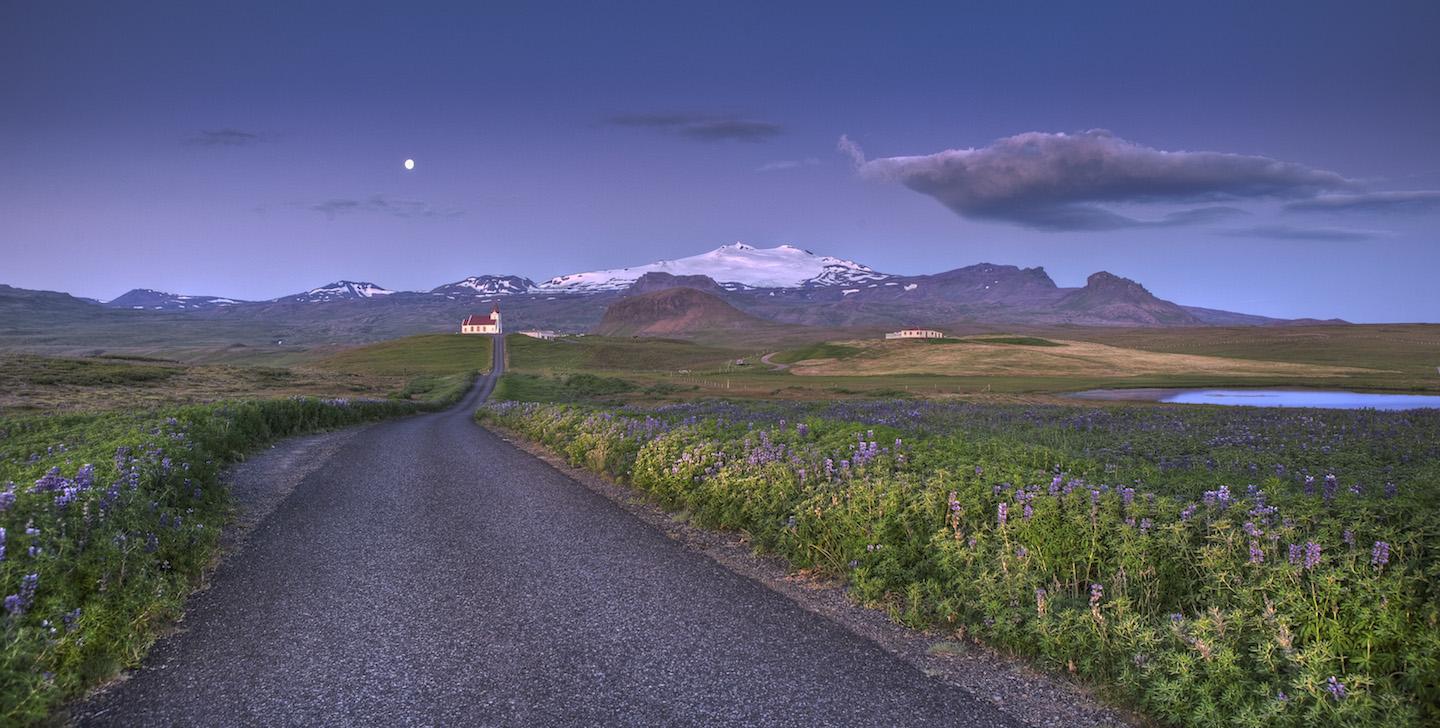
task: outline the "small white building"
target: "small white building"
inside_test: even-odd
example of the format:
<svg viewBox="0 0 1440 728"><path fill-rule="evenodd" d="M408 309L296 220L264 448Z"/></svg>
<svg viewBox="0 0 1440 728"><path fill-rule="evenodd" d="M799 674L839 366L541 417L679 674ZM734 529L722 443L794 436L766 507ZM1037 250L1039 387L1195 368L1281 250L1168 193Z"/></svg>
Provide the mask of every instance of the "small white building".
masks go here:
<svg viewBox="0 0 1440 728"><path fill-rule="evenodd" d="M461 334L493 334L497 335L502 333L501 314L496 303L492 308L491 314L484 317L472 314L464 319L461 324Z"/></svg>
<svg viewBox="0 0 1440 728"><path fill-rule="evenodd" d="M552 340L556 338L558 334L552 330L524 330L517 333L519 333L528 337L544 340Z"/></svg>
<svg viewBox="0 0 1440 728"><path fill-rule="evenodd" d="M885 339L933 339L944 338L943 332L937 330L913 328L908 328L885 334Z"/></svg>

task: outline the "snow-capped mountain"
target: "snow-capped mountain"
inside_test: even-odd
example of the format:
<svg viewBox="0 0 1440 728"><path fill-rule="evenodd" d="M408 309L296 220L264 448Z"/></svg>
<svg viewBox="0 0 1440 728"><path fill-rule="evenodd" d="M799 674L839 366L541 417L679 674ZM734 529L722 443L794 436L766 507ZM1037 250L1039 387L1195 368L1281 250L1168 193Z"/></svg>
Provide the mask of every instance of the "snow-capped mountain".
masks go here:
<svg viewBox="0 0 1440 728"><path fill-rule="evenodd" d="M245 301L221 297L176 294L148 289L134 289L102 305L110 308L144 310L197 310L241 304Z"/></svg>
<svg viewBox="0 0 1440 728"><path fill-rule="evenodd" d="M808 288L858 284L884 280L893 277L856 262L829 256L820 256L790 245L761 249L741 243L733 243L702 254L674 260L665 260L633 267L569 274L550 279L538 287L542 292L587 293L625 289L645 273L662 272L678 275L706 275L727 288Z"/></svg>
<svg viewBox="0 0 1440 728"><path fill-rule="evenodd" d="M324 302L342 300L368 299L391 295L396 292L369 282L346 281L342 280L298 294L281 297L276 301L293 302Z"/></svg>
<svg viewBox="0 0 1440 728"><path fill-rule="evenodd" d="M429 292L433 295L453 298L464 297L475 297L531 293L539 290L533 281L524 277L509 275L482 275L468 277L460 281L439 286Z"/></svg>

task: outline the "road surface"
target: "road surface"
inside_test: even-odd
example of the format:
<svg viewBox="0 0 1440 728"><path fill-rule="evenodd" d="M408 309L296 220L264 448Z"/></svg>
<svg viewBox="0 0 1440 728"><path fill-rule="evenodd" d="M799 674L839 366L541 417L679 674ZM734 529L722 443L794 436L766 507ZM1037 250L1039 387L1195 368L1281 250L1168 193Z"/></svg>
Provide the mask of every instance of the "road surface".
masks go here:
<svg viewBox="0 0 1440 728"><path fill-rule="evenodd" d="M608 500L474 424L470 415L492 388L505 352L496 344L496 370L451 411L374 424L352 436L253 529L244 545L216 571L210 588L193 597L180 632L161 641L130 679L72 709L71 721L83 725L515 725L1013 725L987 704L927 676L842 628L667 538Z"/></svg>

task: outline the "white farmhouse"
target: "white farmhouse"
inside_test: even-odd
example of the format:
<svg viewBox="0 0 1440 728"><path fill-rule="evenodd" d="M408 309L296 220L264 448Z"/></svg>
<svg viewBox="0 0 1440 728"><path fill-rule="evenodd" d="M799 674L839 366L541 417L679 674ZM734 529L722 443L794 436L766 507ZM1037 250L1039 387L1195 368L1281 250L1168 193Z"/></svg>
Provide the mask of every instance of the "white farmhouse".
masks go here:
<svg viewBox="0 0 1440 728"><path fill-rule="evenodd" d="M537 339L546 340L552 340L557 337L557 333L552 330L523 330L517 333L519 333L525 336Z"/></svg>
<svg viewBox="0 0 1440 728"><path fill-rule="evenodd" d="M913 328L908 328L885 334L885 339L933 339L944 338L943 332L937 330Z"/></svg>
<svg viewBox="0 0 1440 728"><path fill-rule="evenodd" d="M461 324L461 334L502 334L501 316L497 302L492 308L491 315L484 317L473 314L464 319Z"/></svg>

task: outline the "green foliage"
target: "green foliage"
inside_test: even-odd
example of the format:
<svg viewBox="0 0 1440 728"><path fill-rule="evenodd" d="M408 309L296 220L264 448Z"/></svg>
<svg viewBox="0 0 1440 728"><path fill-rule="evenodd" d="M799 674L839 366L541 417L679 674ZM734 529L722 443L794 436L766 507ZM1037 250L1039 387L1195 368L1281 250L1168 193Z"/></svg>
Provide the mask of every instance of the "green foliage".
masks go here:
<svg viewBox="0 0 1440 728"><path fill-rule="evenodd" d="M1433 557L1440 540L1435 463L1407 468L1409 458L1433 451L1437 418L1418 415L1212 412L1137 414L1135 424L1071 410L966 407L938 424L916 403L889 404L894 427L821 416L795 408L723 403L618 410L499 402L477 414L562 453L571 463L626 480L701 525L744 531L757 546L781 555L793 565L849 580L852 594L908 625L941 628L1079 675L1167 723L1212 726L1430 726L1440 720L1440 571ZM1374 481L1304 485L1253 468L1253 458L1276 456L1304 468L1327 459L1350 473L1406 472L1415 479L1393 495ZM1302 435L1333 426L1349 427L1331 443ZM828 409L828 413L869 413L868 404ZM1191 500L1217 476L1231 482ZM1193 469L1177 461L1213 452ZM1382 432L1392 441L1365 445L1368 435ZM1240 420L1229 433L1212 416ZM1387 558L1376 558L1377 541L1388 545ZM1287 431L1279 417L1297 420Z"/></svg>
<svg viewBox="0 0 1440 728"><path fill-rule="evenodd" d="M5 372L0 379L7 387L22 384L45 386L61 385L88 386L107 384L138 384L162 381L183 372L179 367L134 364L96 359L54 358L30 356L15 356L0 360Z"/></svg>
<svg viewBox="0 0 1440 728"><path fill-rule="evenodd" d="M806 360L821 359L844 359L860 354L863 350L857 347L828 343L820 343L800 348L781 352L771 357L771 361L788 364Z"/></svg>
<svg viewBox="0 0 1440 728"><path fill-rule="evenodd" d="M582 373L565 376L548 377L517 373L507 373L501 378L494 393L495 400L508 400L538 402L572 402L587 401L631 392L637 389L636 385L624 379Z"/></svg>
<svg viewBox="0 0 1440 728"><path fill-rule="evenodd" d="M466 335L448 333L411 336L349 349L316 362L317 367L343 372L408 376L429 375L437 376L488 371L492 363L492 336Z"/></svg>
<svg viewBox="0 0 1440 728"><path fill-rule="evenodd" d="M189 406L158 411L0 418L0 524L4 549L0 567L0 596L8 599L1 615L5 640L0 649L0 724L40 723L54 706L139 661L165 624L179 616L186 596L199 584L216 551L219 532L230 510L229 495L217 479L222 467L251 450L281 437L412 413L434 406L395 401L292 399Z"/></svg>

